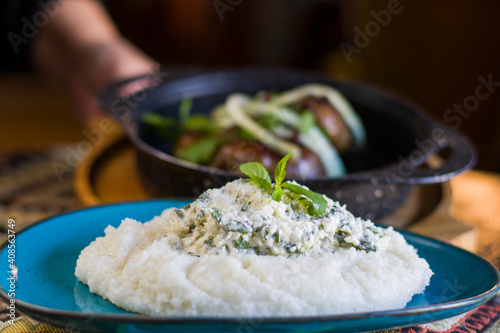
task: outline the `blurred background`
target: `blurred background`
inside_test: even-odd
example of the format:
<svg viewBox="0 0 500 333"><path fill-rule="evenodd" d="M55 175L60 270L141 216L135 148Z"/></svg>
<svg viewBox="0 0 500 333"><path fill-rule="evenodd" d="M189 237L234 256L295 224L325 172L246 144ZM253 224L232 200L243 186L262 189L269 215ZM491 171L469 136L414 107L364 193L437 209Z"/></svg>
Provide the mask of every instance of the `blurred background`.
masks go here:
<svg viewBox="0 0 500 333"><path fill-rule="evenodd" d="M478 168L500 172L500 93L495 86L490 87L493 91L483 100L474 99L476 89L481 83L480 77L487 81L500 82L500 22L498 18L500 2L492 0L473 2L465 0L449 1L378 1L274 0L209 1L189 0L110 0L105 3L121 32L149 55L167 67L191 65L209 67L273 66L313 69L344 80L367 82L398 94L421 105L437 119L467 134L475 143L479 151ZM0 150L35 149L62 142L83 140L82 127L65 95L31 72L0 73L0 102L2 107L0 125ZM468 109L459 113L452 109L465 103Z"/></svg>

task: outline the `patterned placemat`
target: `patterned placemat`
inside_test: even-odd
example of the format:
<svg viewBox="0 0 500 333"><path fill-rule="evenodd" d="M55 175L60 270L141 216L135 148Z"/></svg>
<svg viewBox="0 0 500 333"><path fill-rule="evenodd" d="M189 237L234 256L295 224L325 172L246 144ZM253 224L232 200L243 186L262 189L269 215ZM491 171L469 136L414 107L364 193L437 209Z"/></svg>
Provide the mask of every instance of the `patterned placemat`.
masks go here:
<svg viewBox="0 0 500 333"><path fill-rule="evenodd" d="M72 177L74 171L72 167L65 168L62 174L58 168L62 165L68 165L65 160L66 154L60 153L69 147L55 147L47 151L20 154L0 153L0 236L3 241L6 237L8 219L14 219L18 228L28 225L38 220L76 208L77 204L74 195ZM467 332L500 333L500 296L498 295L480 307L464 315L422 325L384 331L384 333L402 332L415 333L462 333ZM12 333L43 332L73 332L63 329L54 327L47 324L38 322L20 313L11 314L3 301L0 305L0 332ZM500 198L500 187L492 195ZM475 179L473 183L465 182L470 186L477 183L479 179ZM475 216L470 217L473 221ZM499 258L494 262L498 263Z"/></svg>

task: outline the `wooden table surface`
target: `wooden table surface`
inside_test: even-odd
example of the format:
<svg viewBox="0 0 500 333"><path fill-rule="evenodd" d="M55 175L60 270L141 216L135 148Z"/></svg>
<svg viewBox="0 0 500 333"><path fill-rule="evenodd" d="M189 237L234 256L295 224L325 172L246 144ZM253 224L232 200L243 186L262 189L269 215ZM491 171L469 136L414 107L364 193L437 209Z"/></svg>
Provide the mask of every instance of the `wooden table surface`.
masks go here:
<svg viewBox="0 0 500 333"><path fill-rule="evenodd" d="M56 89L49 88L32 74L0 74L0 151L26 151L46 148L52 145L69 142L77 142L85 138L81 131L83 129L69 103Z"/></svg>

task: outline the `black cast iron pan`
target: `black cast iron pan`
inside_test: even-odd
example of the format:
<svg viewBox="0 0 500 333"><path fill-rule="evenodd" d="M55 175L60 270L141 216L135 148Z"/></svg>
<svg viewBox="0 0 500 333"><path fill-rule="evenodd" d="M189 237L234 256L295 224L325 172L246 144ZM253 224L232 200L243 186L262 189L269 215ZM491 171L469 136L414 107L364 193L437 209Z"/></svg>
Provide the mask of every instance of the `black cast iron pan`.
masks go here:
<svg viewBox="0 0 500 333"><path fill-rule="evenodd" d="M242 92L252 95L262 90L282 91L307 83L319 83L331 85L346 96L362 119L367 131L368 145L365 150L349 152L344 158L348 173L338 178L303 179L299 181L313 190L322 193L344 204L357 216L373 219L381 218L393 211L404 201L412 185L444 182L473 166L476 160L476 154L470 142L460 134L428 117L420 108L367 85L344 83L327 78L317 73L300 71L273 69L245 69L217 71L197 75L187 72L163 71L120 82L105 89L99 96L101 106L120 121L128 136L137 148L137 161L141 179L147 191L155 197L195 197L208 188L221 186L239 176L226 171L183 161L169 154L173 144L140 122L142 113L151 111L170 116L177 116L180 101L187 97L193 98L192 113L207 113L216 105L222 103L230 93ZM424 166L430 156L443 151L444 161L437 169Z"/></svg>

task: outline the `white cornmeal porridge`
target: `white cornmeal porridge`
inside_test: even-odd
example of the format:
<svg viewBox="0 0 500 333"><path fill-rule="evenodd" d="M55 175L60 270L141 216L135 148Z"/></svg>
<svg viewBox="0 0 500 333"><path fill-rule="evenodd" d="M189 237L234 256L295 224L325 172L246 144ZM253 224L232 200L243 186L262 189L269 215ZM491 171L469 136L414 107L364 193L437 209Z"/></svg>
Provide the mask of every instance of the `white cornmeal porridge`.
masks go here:
<svg viewBox="0 0 500 333"><path fill-rule="evenodd" d="M311 217L297 199L297 195L286 191L282 202L272 200L271 195L248 179L238 179L219 189L208 190L195 201L181 209L168 209L149 222L143 223L126 218L118 228L107 226L104 237L98 238L82 251L78 260L75 274L91 291L127 310L157 316L214 316L218 317L239 316L300 316L323 315L403 308L413 295L422 292L429 283L432 273L426 261L418 257L414 248L406 243L403 236L390 228L385 229L377 227L371 222L356 218L343 207L327 198L328 205L327 212L323 217Z"/></svg>

